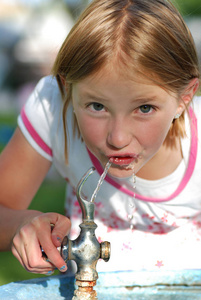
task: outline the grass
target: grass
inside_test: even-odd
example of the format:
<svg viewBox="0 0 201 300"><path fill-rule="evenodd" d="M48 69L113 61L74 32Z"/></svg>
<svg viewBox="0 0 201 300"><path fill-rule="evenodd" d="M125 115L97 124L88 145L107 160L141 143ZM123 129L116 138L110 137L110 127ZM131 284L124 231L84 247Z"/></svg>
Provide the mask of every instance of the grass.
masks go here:
<svg viewBox="0 0 201 300"><path fill-rule="evenodd" d="M43 212L56 212L64 214L64 208L65 186L65 182L58 182L58 180L55 182L49 180L45 180L34 199L29 209L35 209L39 210ZM38 277L44 277L44 275L34 274L27 272L20 264L17 259L13 256L11 252L0 252L0 286L14 281L18 281L30 279ZM55 275L59 272L57 271Z"/></svg>

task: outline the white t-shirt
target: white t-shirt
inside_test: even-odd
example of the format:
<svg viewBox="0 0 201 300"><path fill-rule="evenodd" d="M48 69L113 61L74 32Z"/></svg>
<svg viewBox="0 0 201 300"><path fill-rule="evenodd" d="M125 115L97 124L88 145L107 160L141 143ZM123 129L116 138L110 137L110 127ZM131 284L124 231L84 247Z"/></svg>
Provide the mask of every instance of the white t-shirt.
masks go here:
<svg viewBox="0 0 201 300"><path fill-rule="evenodd" d="M186 123L187 137L181 141L184 158L176 170L170 175L159 180L145 180L137 177L134 190L132 178L120 179L107 176L97 196L95 203L95 222L98 226L96 230L96 235L99 241L111 241L111 259L106 263L100 259L97 265L97 271L134 270L157 270L196 269L201 268L201 155L200 147L201 129L200 119L195 117L201 115L201 97L195 97L190 112L190 120L186 116ZM96 170L89 178L84 185L83 192L86 198L90 200L92 194L103 171L101 165L78 136L73 136L72 124L73 120L73 112L70 104L67 114L69 161L69 165L65 165L64 148L64 136L62 120L62 100L56 80L50 76L40 80L34 91L23 108L18 119L18 125L29 142L40 154L53 163L58 171L68 182L66 201L66 213L70 218L72 223L71 238L76 238L79 233L79 225L81 221L81 210L75 195L75 189L79 181L89 168L95 166Z"/></svg>

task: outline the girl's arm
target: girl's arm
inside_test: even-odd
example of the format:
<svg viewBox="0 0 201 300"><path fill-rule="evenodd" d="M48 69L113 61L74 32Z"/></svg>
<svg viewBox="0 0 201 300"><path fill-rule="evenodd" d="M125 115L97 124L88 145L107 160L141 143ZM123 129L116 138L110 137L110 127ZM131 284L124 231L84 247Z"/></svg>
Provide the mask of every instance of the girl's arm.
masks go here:
<svg viewBox="0 0 201 300"><path fill-rule="evenodd" d="M27 210L27 209L51 166L51 162L44 158L34 150L24 137L19 128L17 128L12 138L0 156L0 250L4 251L12 249L13 254L17 257L20 262L28 271L45 274L53 269L53 265L59 269L65 265L64 272L66 269L66 265L55 247L60 245L62 239L68 232L70 228L70 221L65 217L56 213L43 213L39 211ZM40 245L43 248L52 264L43 260ZM55 226L51 233L51 224Z"/></svg>

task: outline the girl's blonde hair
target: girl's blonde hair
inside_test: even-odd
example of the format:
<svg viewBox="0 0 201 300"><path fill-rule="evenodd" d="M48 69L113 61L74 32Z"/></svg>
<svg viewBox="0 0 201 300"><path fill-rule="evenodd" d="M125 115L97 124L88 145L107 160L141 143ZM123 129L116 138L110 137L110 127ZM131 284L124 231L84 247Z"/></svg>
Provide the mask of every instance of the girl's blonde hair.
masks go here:
<svg viewBox="0 0 201 300"><path fill-rule="evenodd" d="M64 42L58 54L53 67L52 73L57 79L64 100L63 117L64 129L67 133L66 122L66 112L72 97L72 84L76 83L90 75L94 74L104 66L111 61L114 56L129 69L129 74L133 70L147 77L165 89L175 93L179 96L188 85L193 78L199 78L199 73L198 60L193 39L190 32L179 13L169 0L94 0L86 9L77 21ZM174 120L164 143L169 147L174 146L175 142L175 137L182 137L185 135L184 118L184 112L179 119ZM67 159L67 137L65 133L65 152ZM65 91L61 78L65 78L67 93ZM77 128L79 134L76 119L74 121L74 133Z"/></svg>

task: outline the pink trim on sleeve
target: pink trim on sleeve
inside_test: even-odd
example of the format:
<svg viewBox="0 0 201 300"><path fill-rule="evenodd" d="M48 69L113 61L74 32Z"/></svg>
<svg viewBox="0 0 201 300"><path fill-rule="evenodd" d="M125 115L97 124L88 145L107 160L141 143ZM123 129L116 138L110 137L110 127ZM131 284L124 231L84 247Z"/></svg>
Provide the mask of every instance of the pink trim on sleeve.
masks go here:
<svg viewBox="0 0 201 300"><path fill-rule="evenodd" d="M183 178L177 189L169 196L165 198L156 198L146 197L135 193L135 198L143 201L150 202L163 202L172 200L174 198L180 194L187 184L191 177L192 173L193 173L196 161L198 144L197 137L197 119L192 109L191 107L189 111L191 123L191 140L190 155L187 169ZM104 178L108 183L112 185L120 191L128 195L133 197L134 196L134 192L130 190L125 188L118 183L110 177L108 175ZM97 171L100 175L103 173L103 169L100 163L96 157L87 149L91 160Z"/></svg>
<svg viewBox="0 0 201 300"><path fill-rule="evenodd" d="M30 122L25 112L24 106L21 111L21 117L24 124L27 130L34 140L42 150L46 152L48 155L53 156L52 151L52 150L42 139L36 131Z"/></svg>

